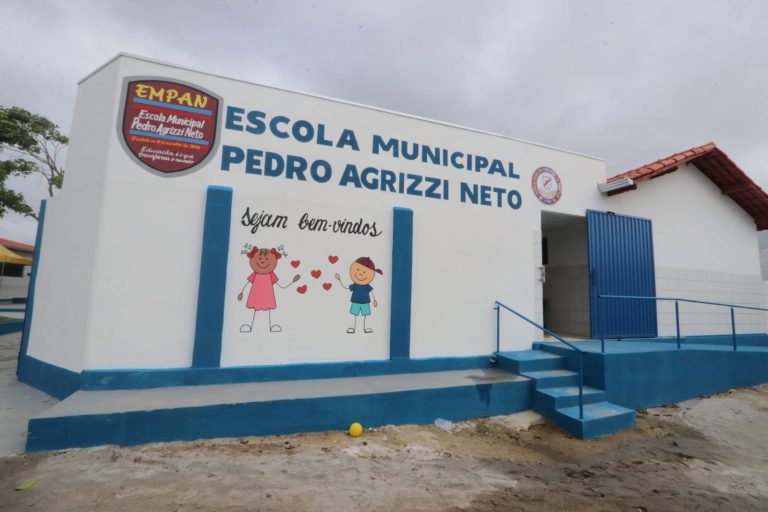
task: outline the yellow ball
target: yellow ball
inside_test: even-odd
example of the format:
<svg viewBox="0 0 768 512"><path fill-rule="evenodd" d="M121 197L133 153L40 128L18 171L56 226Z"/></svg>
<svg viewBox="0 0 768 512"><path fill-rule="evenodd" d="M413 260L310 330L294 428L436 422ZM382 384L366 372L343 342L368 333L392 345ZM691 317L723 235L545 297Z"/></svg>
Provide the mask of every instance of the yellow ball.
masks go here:
<svg viewBox="0 0 768 512"><path fill-rule="evenodd" d="M353 437L358 437L362 434L363 430L363 428L361 424L357 422L350 424L349 431L349 435Z"/></svg>

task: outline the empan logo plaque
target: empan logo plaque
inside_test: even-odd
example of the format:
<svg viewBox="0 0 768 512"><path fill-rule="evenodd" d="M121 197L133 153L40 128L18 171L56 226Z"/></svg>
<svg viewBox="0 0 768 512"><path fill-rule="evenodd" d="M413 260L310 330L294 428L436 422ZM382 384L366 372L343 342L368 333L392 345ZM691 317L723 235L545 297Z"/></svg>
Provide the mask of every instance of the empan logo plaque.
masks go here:
<svg viewBox="0 0 768 512"><path fill-rule="evenodd" d="M119 122L119 130L124 148L138 163L157 174L170 175L194 171L203 165L214 154L218 139L218 120L221 101L217 96L188 84L162 79L143 79L127 78L124 85L122 116Z"/></svg>

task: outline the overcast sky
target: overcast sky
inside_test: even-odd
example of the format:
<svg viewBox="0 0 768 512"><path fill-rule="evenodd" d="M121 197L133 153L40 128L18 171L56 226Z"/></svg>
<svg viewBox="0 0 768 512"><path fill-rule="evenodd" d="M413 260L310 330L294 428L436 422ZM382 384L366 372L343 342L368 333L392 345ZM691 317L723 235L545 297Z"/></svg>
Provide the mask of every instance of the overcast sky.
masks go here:
<svg viewBox="0 0 768 512"><path fill-rule="evenodd" d="M605 158L611 175L712 140L761 185L768 190L768 2L760 0L686 1L312 1L71 1L0 0L0 105L16 105L47 116L68 132L73 112L77 81L121 51L244 80L347 100L485 130ZM0 236L33 243L36 223L8 213L0 222ZM35 178L10 183L37 205L44 194L42 183Z"/></svg>

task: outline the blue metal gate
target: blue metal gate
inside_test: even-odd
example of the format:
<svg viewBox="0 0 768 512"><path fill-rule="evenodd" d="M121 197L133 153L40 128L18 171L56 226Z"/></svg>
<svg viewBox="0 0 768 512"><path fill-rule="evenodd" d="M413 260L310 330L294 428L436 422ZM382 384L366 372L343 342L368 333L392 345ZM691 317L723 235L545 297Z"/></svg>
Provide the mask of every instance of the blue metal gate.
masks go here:
<svg viewBox="0 0 768 512"><path fill-rule="evenodd" d="M599 295L656 296L652 229L651 220L619 215L613 213L587 210L590 293L590 317L591 337L599 338L657 337L656 301L643 300L599 299Z"/></svg>

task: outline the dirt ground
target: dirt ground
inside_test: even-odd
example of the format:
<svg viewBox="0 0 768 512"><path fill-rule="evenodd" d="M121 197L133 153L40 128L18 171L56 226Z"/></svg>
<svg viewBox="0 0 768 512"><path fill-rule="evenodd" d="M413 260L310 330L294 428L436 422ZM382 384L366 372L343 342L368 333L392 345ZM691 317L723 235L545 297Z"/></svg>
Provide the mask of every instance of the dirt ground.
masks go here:
<svg viewBox="0 0 768 512"><path fill-rule="evenodd" d="M0 459L0 510L82 511L87 510L134 511L277 511L290 510L313 511L435 511L439 510L634 511L700 510L735 511L768 511L768 385L639 412L636 429L598 440L578 441L530 413L457 423L449 433L434 426L404 426L367 430L357 439L340 432L158 444L127 448L105 447L11 456ZM18 483L35 478L38 484L25 491L14 491Z"/></svg>

